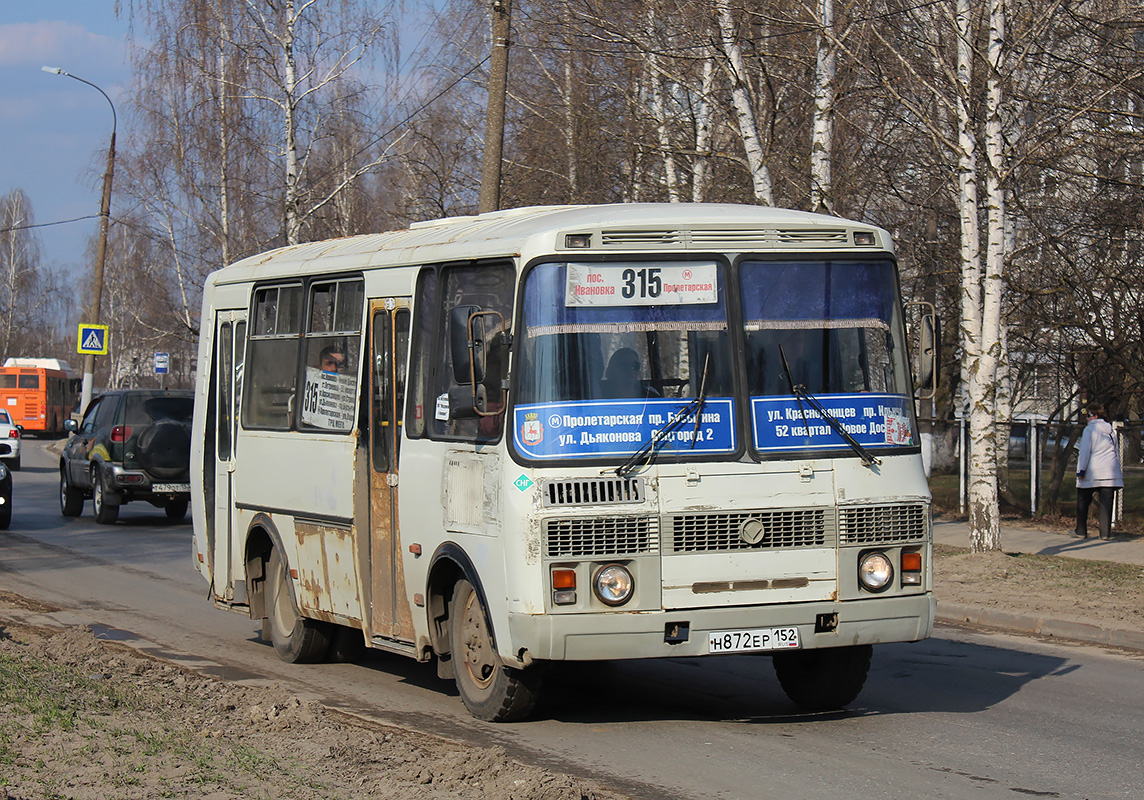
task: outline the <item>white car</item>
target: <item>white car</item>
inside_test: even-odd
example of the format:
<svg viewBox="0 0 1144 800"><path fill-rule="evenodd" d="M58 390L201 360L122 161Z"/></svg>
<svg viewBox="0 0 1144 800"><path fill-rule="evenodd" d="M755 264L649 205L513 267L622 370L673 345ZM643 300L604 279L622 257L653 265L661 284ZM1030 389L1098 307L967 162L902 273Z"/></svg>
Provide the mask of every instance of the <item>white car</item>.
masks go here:
<svg viewBox="0 0 1144 800"><path fill-rule="evenodd" d="M21 467L21 442L22 426L15 424L7 411L0 409L0 457L12 471L19 471Z"/></svg>

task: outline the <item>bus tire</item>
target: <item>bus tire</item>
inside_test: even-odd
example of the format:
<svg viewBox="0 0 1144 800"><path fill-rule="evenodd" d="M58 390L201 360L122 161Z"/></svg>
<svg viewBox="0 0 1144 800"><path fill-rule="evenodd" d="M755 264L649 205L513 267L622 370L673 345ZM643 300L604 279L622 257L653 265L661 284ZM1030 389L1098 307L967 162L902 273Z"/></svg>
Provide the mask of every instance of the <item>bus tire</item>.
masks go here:
<svg viewBox="0 0 1144 800"><path fill-rule="evenodd" d="M329 626L323 622L302 617L295 608L287 582L286 565L276 547L271 553L267 568L265 608L268 616L262 622L262 640L273 645L279 658L287 663L316 663L323 660L330 646Z"/></svg>
<svg viewBox="0 0 1144 800"><path fill-rule="evenodd" d="M73 488L67 476L66 468L60 468L60 502L61 514L66 517L76 517L82 514L84 499L82 492Z"/></svg>
<svg viewBox="0 0 1144 800"><path fill-rule="evenodd" d="M119 513L119 505L108 504L108 496L103 484L102 477L97 470L93 475L93 487L92 496L95 521L99 524L113 524L117 521Z"/></svg>
<svg viewBox="0 0 1144 800"><path fill-rule="evenodd" d="M450 610L450 644L457 688L464 704L475 718L492 722L504 722L521 720L534 709L538 700L542 675L539 668L521 670L506 667L497 654L490 631L487 612L472 585L465 579L455 585Z"/></svg>
<svg viewBox="0 0 1144 800"><path fill-rule="evenodd" d="M780 683L788 698L803 709L810 711L831 711L843 708L855 700L863 687L870 667L872 652L872 645L855 645L843 647L816 649L777 653L773 656L773 664Z"/></svg>

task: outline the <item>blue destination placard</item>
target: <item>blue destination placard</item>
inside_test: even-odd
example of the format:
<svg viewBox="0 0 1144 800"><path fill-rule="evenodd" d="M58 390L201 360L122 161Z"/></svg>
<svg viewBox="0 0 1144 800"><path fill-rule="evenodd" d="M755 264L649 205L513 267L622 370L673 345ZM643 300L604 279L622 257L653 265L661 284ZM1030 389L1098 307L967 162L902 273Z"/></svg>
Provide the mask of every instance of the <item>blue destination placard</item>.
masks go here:
<svg viewBox="0 0 1144 800"><path fill-rule="evenodd" d="M656 431L662 428L675 413L687 405L690 400L655 399L551 403L516 406L514 412L514 444L519 453L535 459L571 459L629 455L648 443ZM734 419L734 403L732 398L710 398L705 401L698 427L693 412L660 443L660 452L686 451L699 454L730 453L737 449Z"/></svg>
<svg viewBox="0 0 1144 800"><path fill-rule="evenodd" d="M801 405L794 396L751 397L752 424L756 451L765 452L814 449L847 449L848 445L834 429L805 399ZM911 425L910 398L899 395L861 393L840 395L815 395L815 399L831 414L856 441L865 447L912 446L918 443Z"/></svg>

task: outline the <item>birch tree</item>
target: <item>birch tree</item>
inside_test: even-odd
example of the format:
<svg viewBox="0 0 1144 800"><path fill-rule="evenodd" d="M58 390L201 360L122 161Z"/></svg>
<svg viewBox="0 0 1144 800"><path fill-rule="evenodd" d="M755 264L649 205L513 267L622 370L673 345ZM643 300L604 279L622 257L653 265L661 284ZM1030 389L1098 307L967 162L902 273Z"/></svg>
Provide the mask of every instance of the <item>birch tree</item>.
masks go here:
<svg viewBox="0 0 1144 800"><path fill-rule="evenodd" d="M725 67L731 86L731 93L739 131L756 202L774 206L774 193L770 171L765 160L765 151L747 79L747 73L740 44L737 39L736 26L727 0L717 0L714 4L720 47L725 59Z"/></svg>

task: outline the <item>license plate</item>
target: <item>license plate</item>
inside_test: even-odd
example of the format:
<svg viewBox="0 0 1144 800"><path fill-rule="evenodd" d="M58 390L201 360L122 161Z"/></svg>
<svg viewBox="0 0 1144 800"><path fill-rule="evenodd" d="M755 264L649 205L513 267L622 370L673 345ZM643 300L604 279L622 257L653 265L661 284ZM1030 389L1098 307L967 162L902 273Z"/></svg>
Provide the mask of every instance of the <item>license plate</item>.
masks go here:
<svg viewBox="0 0 1144 800"><path fill-rule="evenodd" d="M190 489L189 483L153 483L151 488L153 492L189 493Z"/></svg>
<svg viewBox="0 0 1144 800"><path fill-rule="evenodd" d="M799 635L797 627L779 627L777 628L724 631L712 631L709 635L709 653L720 653L799 648Z"/></svg>

